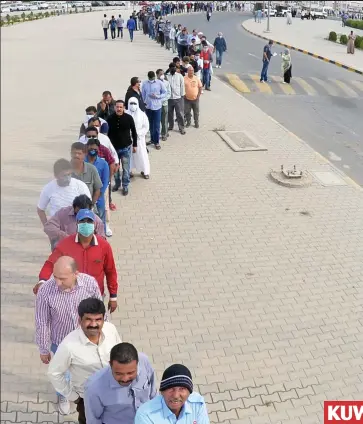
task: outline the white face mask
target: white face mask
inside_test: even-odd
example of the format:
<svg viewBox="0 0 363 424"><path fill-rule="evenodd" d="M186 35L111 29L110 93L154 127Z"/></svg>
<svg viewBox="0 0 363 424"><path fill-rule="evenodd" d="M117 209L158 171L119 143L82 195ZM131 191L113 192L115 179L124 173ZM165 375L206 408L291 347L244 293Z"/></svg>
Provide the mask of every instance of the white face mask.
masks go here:
<svg viewBox="0 0 363 424"><path fill-rule="evenodd" d="M165 76L164 74L160 76L160 80L164 80Z"/></svg>
<svg viewBox="0 0 363 424"><path fill-rule="evenodd" d="M137 105L133 105L133 104L129 106L131 112L135 112L137 109Z"/></svg>

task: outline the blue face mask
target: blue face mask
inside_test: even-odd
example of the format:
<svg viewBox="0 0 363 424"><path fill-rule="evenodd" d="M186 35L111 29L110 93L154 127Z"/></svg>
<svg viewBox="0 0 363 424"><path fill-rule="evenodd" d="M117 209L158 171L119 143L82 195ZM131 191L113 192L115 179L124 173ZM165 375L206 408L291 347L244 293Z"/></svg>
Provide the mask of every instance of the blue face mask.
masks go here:
<svg viewBox="0 0 363 424"><path fill-rule="evenodd" d="M90 150L88 151L90 152L88 152L90 156L94 157L98 155L98 151L94 149Z"/></svg>
<svg viewBox="0 0 363 424"><path fill-rule="evenodd" d="M78 223L78 233L85 237L88 237L94 233L94 223Z"/></svg>

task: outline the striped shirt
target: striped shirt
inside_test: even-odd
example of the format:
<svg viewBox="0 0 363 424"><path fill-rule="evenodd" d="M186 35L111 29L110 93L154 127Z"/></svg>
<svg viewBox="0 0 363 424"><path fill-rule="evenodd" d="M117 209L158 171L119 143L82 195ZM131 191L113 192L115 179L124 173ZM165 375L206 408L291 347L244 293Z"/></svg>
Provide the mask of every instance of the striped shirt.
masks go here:
<svg viewBox="0 0 363 424"><path fill-rule="evenodd" d="M46 185L42 190L38 204L38 209L45 211L48 209L49 216L52 216L63 207L71 206L75 198L80 195L85 194L91 199L91 195L89 190L86 184L82 181L78 180L72 177L69 186L62 187L58 185L56 179L53 180Z"/></svg>
<svg viewBox="0 0 363 424"><path fill-rule="evenodd" d="M36 331L36 342L42 355L48 354L50 350L50 344L53 343L58 346L65 337L79 326L78 305L84 299L92 297L102 300L102 298L98 284L94 277L82 273L78 273L76 286L69 292L63 291L59 289L53 276L40 287L36 297L35 319Z"/></svg>

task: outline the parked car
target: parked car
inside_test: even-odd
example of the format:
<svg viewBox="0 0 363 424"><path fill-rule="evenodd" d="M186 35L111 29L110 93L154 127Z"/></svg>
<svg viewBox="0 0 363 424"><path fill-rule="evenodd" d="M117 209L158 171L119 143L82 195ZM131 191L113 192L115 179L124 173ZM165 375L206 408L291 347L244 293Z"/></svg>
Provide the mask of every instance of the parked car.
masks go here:
<svg viewBox="0 0 363 424"><path fill-rule="evenodd" d="M33 4L29 6L29 10L31 11L35 11L39 9L37 5Z"/></svg>
<svg viewBox="0 0 363 424"><path fill-rule="evenodd" d="M1 10L2 17L4 15L2 14L7 14L11 12L10 7L2 7Z"/></svg>

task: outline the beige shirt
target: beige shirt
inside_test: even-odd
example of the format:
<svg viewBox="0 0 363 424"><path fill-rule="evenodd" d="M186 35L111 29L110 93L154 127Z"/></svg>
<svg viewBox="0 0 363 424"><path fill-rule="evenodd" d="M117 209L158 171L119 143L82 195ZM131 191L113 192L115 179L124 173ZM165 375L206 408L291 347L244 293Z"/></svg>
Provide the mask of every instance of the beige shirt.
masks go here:
<svg viewBox="0 0 363 424"><path fill-rule="evenodd" d="M95 372L109 365L110 351L117 344L122 342L116 328L112 323L104 322L100 341L98 345L91 342L86 336L81 328L75 330L68 334L60 344L55 354L50 363L48 370L48 377L55 390L69 400L73 401L84 395L84 385L87 379ZM71 381L65 377L68 370L71 375Z"/></svg>

